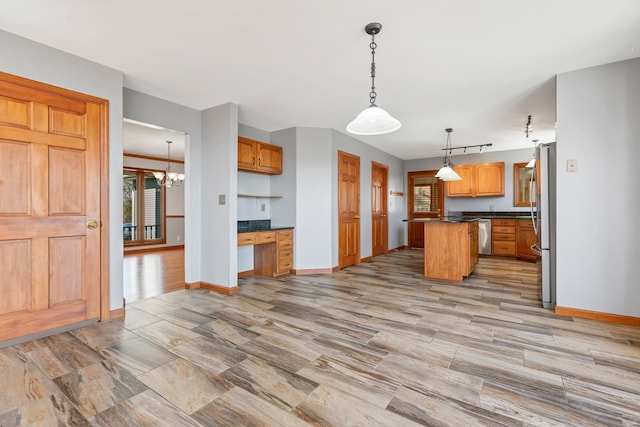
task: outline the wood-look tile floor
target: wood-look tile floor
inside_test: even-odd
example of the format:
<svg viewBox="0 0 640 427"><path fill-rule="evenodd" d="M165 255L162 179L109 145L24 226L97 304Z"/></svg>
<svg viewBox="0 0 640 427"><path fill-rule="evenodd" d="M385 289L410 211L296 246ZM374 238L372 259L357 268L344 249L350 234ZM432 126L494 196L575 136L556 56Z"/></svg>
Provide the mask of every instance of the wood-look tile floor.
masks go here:
<svg viewBox="0 0 640 427"><path fill-rule="evenodd" d="M508 259L482 257L475 273L461 284L422 278L422 251L407 250L382 256L332 275L292 276L276 279L255 276L240 280L240 294L230 297L202 290L173 292L128 304L125 319L106 322L0 350L0 426L24 425L173 426L303 426L520 425L640 425L640 328L558 316L540 307L536 265Z"/></svg>

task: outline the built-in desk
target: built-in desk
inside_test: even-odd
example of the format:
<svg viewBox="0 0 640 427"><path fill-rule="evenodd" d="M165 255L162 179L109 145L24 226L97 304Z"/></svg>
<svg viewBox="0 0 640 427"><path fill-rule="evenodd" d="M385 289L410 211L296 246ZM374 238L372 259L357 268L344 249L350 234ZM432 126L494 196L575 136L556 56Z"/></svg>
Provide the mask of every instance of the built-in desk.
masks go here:
<svg viewBox="0 0 640 427"><path fill-rule="evenodd" d="M238 233L238 246L254 245L254 274L275 277L281 276L289 273L293 266L293 228L281 228L276 230L241 232Z"/></svg>

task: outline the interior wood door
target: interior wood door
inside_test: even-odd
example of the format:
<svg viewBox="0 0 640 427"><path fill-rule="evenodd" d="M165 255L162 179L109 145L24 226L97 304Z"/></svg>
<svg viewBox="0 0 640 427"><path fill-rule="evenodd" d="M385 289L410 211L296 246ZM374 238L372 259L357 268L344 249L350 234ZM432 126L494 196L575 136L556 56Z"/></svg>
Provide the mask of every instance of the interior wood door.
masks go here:
<svg viewBox="0 0 640 427"><path fill-rule="evenodd" d="M102 182L101 145L106 128L106 101L0 73L0 209L0 342L26 335L101 317L102 268L101 263L101 194Z"/></svg>
<svg viewBox="0 0 640 427"><path fill-rule="evenodd" d="M442 218L444 210L444 186L443 181L434 177L438 170L429 170L425 171L418 171L408 172L408 202L407 210L409 219ZM409 247L416 248L424 248L424 223L415 222L417 223L408 222L408 241Z"/></svg>
<svg viewBox="0 0 640 427"><path fill-rule="evenodd" d="M339 268L341 268L358 263L360 256L360 158L345 152L338 151L338 204L339 264Z"/></svg>
<svg viewBox="0 0 640 427"><path fill-rule="evenodd" d="M372 257L381 254L386 254L388 250L388 205L387 201L388 187L388 166L377 163L372 161L372 253Z"/></svg>

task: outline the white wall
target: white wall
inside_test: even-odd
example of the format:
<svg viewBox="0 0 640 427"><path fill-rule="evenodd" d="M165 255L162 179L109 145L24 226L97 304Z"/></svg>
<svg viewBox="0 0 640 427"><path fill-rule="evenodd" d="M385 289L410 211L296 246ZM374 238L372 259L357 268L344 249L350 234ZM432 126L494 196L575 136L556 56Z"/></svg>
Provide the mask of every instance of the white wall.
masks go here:
<svg viewBox="0 0 640 427"><path fill-rule="evenodd" d="M201 273L201 253L202 239L201 235L202 221L201 210L202 203L199 195L201 191L201 182L200 175L203 165L201 158L201 113L197 110L154 97L125 88L123 92L123 117L129 119L183 132L186 134L185 145L185 158L184 169L186 177L182 190L184 194L184 213L185 275L185 282L192 283L200 281ZM122 227L122 211L119 216L111 221L114 226ZM116 175L118 179L118 188L122 187L122 162L120 168ZM122 252L122 241L118 251ZM122 148L119 156L122 160ZM118 121L122 124L122 116Z"/></svg>
<svg viewBox="0 0 640 427"><path fill-rule="evenodd" d="M237 184L238 180L237 163L238 105L229 103L202 111L202 134L201 159L203 166L200 177L203 184L199 196L202 202L202 244L201 248L202 260L201 281L223 287L237 287ZM218 201L221 195L226 199L224 205Z"/></svg>
<svg viewBox="0 0 640 427"><path fill-rule="evenodd" d="M297 190L297 152L296 137L297 133L295 128L291 128L272 132L270 135L270 143L283 147L283 174L271 176L270 183L272 194L282 196L282 199L271 200L271 213L272 225L277 226L297 226L296 222ZM294 266L295 264L295 251L294 253Z"/></svg>
<svg viewBox="0 0 640 427"><path fill-rule="evenodd" d="M0 30L0 70L12 74L109 100L109 187L119 189L122 185L122 101L123 73L101 65L28 40ZM122 191L109 191L109 215L110 219L109 240L109 255L110 309L114 310L122 307L123 295L122 213Z"/></svg>
<svg viewBox="0 0 640 427"><path fill-rule="evenodd" d="M640 58L557 75L557 305L600 312L640 317L640 281L637 274L637 264L640 259L640 228L637 223L640 210L640 175L637 170L640 153ZM566 161L574 158L578 161L577 173L566 172Z"/></svg>
<svg viewBox="0 0 640 427"><path fill-rule="evenodd" d="M296 198L296 224L294 248L295 257L294 262L295 268L300 270L311 269L331 269L334 265L332 261L332 242L330 238L332 230L332 216L330 212L332 205L331 181L335 179L332 173L331 162L332 149L331 144L331 130L318 128L296 128L296 183L297 187Z"/></svg>
<svg viewBox="0 0 640 427"><path fill-rule="evenodd" d="M166 229L166 243L162 245L144 245L145 249L151 248L184 245L184 185L166 188L165 192L166 198ZM123 163L123 167L143 168L150 170L164 170L167 166L166 162L155 160L124 156ZM184 165L180 163L172 163L171 170L177 173L184 173ZM124 251L140 249L139 247L125 247ZM168 216L181 216L180 218L170 217Z"/></svg>

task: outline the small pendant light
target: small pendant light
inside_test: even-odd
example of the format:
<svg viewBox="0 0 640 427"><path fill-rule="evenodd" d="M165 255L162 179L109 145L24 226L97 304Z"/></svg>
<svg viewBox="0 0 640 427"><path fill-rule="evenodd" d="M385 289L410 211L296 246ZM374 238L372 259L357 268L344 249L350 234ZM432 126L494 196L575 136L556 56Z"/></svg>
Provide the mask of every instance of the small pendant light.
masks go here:
<svg viewBox="0 0 640 427"><path fill-rule="evenodd" d="M378 135L393 132L401 127L401 123L384 110L375 104L377 95L375 91L375 50L377 46L375 42L375 35L380 33L382 26L380 23L370 23L365 26L365 32L371 36L371 41L370 45L372 58L371 65L371 82L370 105L364 110L351 122L347 125L346 130L350 133L358 135Z"/></svg>
<svg viewBox="0 0 640 427"><path fill-rule="evenodd" d="M447 133L447 140L445 150L445 156L443 159L443 167L436 173L435 177L439 178L444 181L457 181L463 179L450 167L453 165L450 159L451 149L451 134L454 130L451 128L446 128L445 130Z"/></svg>

